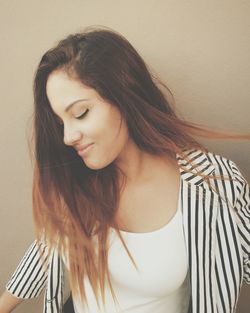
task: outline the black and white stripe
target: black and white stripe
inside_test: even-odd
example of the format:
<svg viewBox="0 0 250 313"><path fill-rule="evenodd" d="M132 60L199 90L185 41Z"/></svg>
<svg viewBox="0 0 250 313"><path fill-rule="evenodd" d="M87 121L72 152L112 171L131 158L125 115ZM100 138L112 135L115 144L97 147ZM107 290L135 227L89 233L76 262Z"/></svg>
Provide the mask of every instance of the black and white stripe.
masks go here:
<svg viewBox="0 0 250 313"><path fill-rule="evenodd" d="M31 245L22 259L7 285L6 286L7 290L16 296L24 299L33 298L39 296L41 292L44 288L46 286L48 274L46 270L47 252L47 248L45 245L39 244L35 241ZM40 255L39 248L41 248L42 254L45 256L43 261Z"/></svg>
<svg viewBox="0 0 250 313"><path fill-rule="evenodd" d="M177 160L180 167L181 179L181 196L183 219L183 227L189 264L191 295L189 313L234 313L236 308L240 290L243 280L250 285L250 188L247 182L234 162L223 157L210 152L206 153L199 150L188 150L184 153L194 164L198 165L198 170L203 174L210 174L214 177L210 180L213 189L200 177L188 172L190 168L185 159L177 154ZM25 255L5 288L15 295L24 298L30 298L38 296L43 288L45 288L44 313L57 313L62 312L63 294L63 271L62 262L55 249L50 257L48 270L44 271L38 253L37 245L35 241ZM225 175L232 180L219 180L214 175ZM44 256L47 257L47 248L43 247Z"/></svg>

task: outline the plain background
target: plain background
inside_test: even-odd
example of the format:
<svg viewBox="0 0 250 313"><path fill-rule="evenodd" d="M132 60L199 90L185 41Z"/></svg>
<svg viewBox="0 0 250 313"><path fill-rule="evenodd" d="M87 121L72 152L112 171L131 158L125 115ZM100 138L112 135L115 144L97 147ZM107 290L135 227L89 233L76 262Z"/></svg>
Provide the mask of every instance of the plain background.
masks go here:
<svg viewBox="0 0 250 313"><path fill-rule="evenodd" d="M0 0L1 41L0 56L1 81L0 86L0 133L1 151L0 174L0 199L1 203L0 218L0 293L3 289L23 254L34 238L34 231L32 223L31 198L32 168L27 141L29 137L33 105L32 94L32 82L35 69L43 53L60 39L69 34L80 30L89 25L104 25L120 32L130 41L152 69L163 79L173 93L179 115L188 120L217 129L238 132L250 132L249 116L250 84L250 1L234 0L201 1L139 0L129 0L123 1L111 0L97 1L71 0L42 0ZM250 141L200 140L211 150L235 161L246 177L250 182ZM42 297L38 300L27 300L15 312L42 312ZM238 309L238 313L246 313L250 305L248 296L250 288L243 287Z"/></svg>

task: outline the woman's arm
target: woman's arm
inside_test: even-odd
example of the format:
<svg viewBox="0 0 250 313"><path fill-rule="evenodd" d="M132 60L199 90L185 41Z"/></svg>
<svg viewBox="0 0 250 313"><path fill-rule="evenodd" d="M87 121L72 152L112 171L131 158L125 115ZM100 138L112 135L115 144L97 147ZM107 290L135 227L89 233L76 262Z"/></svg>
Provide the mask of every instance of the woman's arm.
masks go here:
<svg viewBox="0 0 250 313"><path fill-rule="evenodd" d="M34 241L22 259L6 286L6 290L13 296L20 299L28 299L38 297L45 288L44 303L44 312L62 312L63 303L64 279L62 262L55 248L53 248L50 254L48 246L44 241L39 242ZM10 298L13 305L14 305L13 300L18 301L14 298ZM6 296L3 304L6 306ZM2 313L1 309L0 313Z"/></svg>
<svg viewBox="0 0 250 313"><path fill-rule="evenodd" d="M39 243L36 241L34 241L26 252L10 279L6 285L6 289L3 293L0 298L0 313L9 313L25 299L33 298L39 296L45 285L47 281L46 261L48 257L48 250L45 244Z"/></svg>
<svg viewBox="0 0 250 313"><path fill-rule="evenodd" d="M1 296L0 297L0 313L9 313L13 311L15 307L19 305L24 299L15 297L6 290L5 290Z"/></svg>
<svg viewBox="0 0 250 313"><path fill-rule="evenodd" d="M43 290L47 280L47 273L46 269L45 262L48 256L47 253L47 249L46 245L34 241L25 254L16 269L12 276L6 285L6 289L3 293L0 298L0 313L8 313L12 311L17 306L26 299L37 297L41 292ZM40 248L42 253L40 253L39 246Z"/></svg>
<svg viewBox="0 0 250 313"><path fill-rule="evenodd" d="M7 291L14 296L18 298L26 299L38 297L45 286L47 281L48 249L44 243L39 243L36 241L34 241L25 254L6 286Z"/></svg>

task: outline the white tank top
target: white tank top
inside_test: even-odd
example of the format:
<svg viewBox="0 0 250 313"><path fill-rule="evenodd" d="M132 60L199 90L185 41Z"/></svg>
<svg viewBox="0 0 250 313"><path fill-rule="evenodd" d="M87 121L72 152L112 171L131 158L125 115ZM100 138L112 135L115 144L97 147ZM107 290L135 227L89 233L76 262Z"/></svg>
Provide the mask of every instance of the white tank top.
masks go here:
<svg viewBox="0 0 250 313"><path fill-rule="evenodd" d="M85 285L89 308L83 306L77 297L73 297L74 308L76 313L137 313L187 313L190 295L188 263L183 232L182 215L180 205L180 193L176 215L163 227L155 231L143 233L136 233L121 231L126 244L137 266L139 271L135 267L124 248L114 229L111 229L111 236L110 247L108 257L108 265L111 277L112 286L119 303L119 306L114 302L108 287L105 293L105 307L100 299L102 305L100 311L97 305L94 294L88 279L85 279Z"/></svg>

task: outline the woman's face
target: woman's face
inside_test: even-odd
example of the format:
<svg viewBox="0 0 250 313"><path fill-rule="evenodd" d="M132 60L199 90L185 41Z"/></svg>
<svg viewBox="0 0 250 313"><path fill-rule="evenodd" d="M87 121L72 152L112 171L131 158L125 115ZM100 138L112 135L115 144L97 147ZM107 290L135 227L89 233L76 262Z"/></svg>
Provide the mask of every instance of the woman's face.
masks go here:
<svg viewBox="0 0 250 313"><path fill-rule="evenodd" d="M127 127L118 109L107 101L103 100L95 90L84 85L76 79L69 77L63 70L57 70L50 74L47 82L46 89L47 96L51 105L52 109L57 116L59 120L64 126L64 143L75 148L87 166L92 169L100 169L105 167L118 158L124 149L129 140ZM92 144L83 154L80 150L84 144Z"/></svg>

